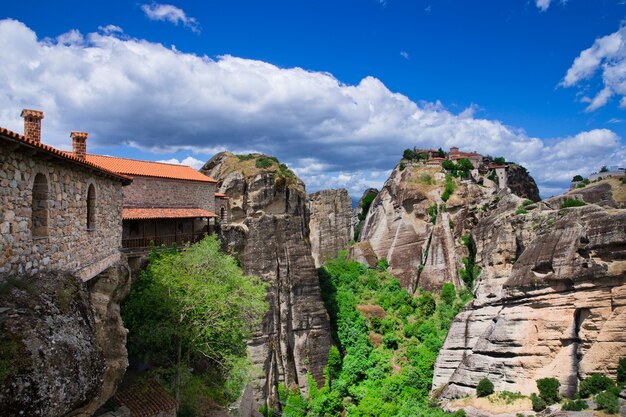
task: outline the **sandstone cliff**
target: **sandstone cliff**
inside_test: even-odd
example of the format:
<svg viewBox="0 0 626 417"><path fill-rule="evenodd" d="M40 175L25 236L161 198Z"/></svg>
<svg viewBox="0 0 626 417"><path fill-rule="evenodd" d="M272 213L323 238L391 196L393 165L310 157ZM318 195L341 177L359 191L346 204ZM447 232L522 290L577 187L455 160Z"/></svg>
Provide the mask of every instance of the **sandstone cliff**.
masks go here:
<svg viewBox="0 0 626 417"><path fill-rule="evenodd" d="M461 238L468 233L495 200L507 194L508 190L499 190L494 182L476 171L470 179L447 177L440 167L420 164L400 164L392 172L390 177L371 205L359 237L360 242L368 242L378 258L385 258L389 262L392 273L400 279L403 286L411 291L420 286L427 289L440 288L444 282L453 282L458 288L464 285L459 279L459 270L464 267L462 259L468 256L468 250ZM444 196L446 181L450 182L453 192L448 196ZM536 189L534 182L529 176L528 187Z"/></svg>
<svg viewBox="0 0 626 417"><path fill-rule="evenodd" d="M252 383L256 400L276 405L278 383L282 382L289 386L297 386L306 391L307 387L306 373L310 372L321 383L323 379L323 371L331 341L327 315L321 297L319 284L310 245L306 202L307 198L303 183L284 166L270 158L259 155L236 156L230 153L219 153L204 165L202 172L220 181L220 191L230 198L232 221L221 228L226 249L236 253L246 274L261 276L269 283L268 296L270 308L249 346L249 354L254 364L261 372Z"/></svg>
<svg viewBox="0 0 626 417"><path fill-rule="evenodd" d="M5 280L0 289L0 408L3 416L89 416L110 397L126 371L127 359L125 344L126 333L119 314L119 301L128 292L129 278L128 269L122 265L108 269L91 280L89 288L79 279L67 273L59 272L41 273L33 277Z"/></svg>
<svg viewBox="0 0 626 417"><path fill-rule="evenodd" d="M352 201L346 189L324 190L310 194L308 204L310 216L309 224L311 248L316 268L320 267L327 259L336 258L339 251L346 250L351 239Z"/></svg>
<svg viewBox="0 0 626 417"><path fill-rule="evenodd" d="M480 220L471 233L476 249L476 263L482 267L482 272L474 290L476 298L455 320L437 360L433 388L443 388L441 394L446 397L474 393L479 380L487 376L498 390L519 391L526 394L536 391L535 379L554 376L560 380L562 394L573 394L579 380L593 372L600 372L615 376L618 358L626 356L626 211L612 208L619 204L612 198L625 190L615 190L609 198L599 190L591 188L526 206L527 215L520 209L521 199L511 195L500 200L496 208ZM574 195L605 204L563 209L559 205Z"/></svg>

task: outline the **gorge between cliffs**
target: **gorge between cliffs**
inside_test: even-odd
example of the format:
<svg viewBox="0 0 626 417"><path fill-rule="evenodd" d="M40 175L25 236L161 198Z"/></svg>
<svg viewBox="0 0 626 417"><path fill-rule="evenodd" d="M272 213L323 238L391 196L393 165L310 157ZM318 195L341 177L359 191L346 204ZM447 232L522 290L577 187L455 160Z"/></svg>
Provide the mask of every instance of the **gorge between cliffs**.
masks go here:
<svg viewBox="0 0 626 417"><path fill-rule="evenodd" d="M206 162L199 172L216 181L216 193L228 202L228 213L214 230L222 249L245 275L258 278L266 290L267 309L259 318L245 346L249 375L239 381L241 390L235 402L210 397L199 415L376 416L496 416L535 415L530 397L538 392L537 379L555 378L562 401L555 411L579 392L582 381L597 373L620 385L620 359L626 357L626 185L622 178L606 178L542 200L532 177L518 164L506 163L506 181L499 180L496 171L503 168L489 160L483 167L462 171L403 157L380 190L368 189L355 205L346 189L323 190L308 195L304 184L288 167L269 155L220 153ZM143 358L128 371L127 326L120 310L149 259L124 256L86 283L66 272L41 270L35 277L7 276L0 287L0 416L115 416L124 411L118 393L126 389L132 375L151 367ZM478 385L488 378L496 397L504 391L519 396L500 410L475 402ZM165 395L179 401L178 394L163 383ZM617 390L622 414L626 394ZM198 361L200 373L212 361Z"/></svg>

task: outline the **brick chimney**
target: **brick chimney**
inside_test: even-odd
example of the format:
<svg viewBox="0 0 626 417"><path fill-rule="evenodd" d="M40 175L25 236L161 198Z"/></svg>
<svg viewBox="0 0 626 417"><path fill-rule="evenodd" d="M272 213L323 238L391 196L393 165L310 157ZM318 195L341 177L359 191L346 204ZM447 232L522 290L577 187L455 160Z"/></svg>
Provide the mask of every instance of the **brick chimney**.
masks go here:
<svg viewBox="0 0 626 417"><path fill-rule="evenodd" d="M78 157L85 160L86 152L86 141L88 136L88 132L71 132L72 143L73 153Z"/></svg>
<svg viewBox="0 0 626 417"><path fill-rule="evenodd" d="M29 139L39 143L41 140L41 120L45 117L42 111L27 109L23 109L20 116L24 118L24 136Z"/></svg>

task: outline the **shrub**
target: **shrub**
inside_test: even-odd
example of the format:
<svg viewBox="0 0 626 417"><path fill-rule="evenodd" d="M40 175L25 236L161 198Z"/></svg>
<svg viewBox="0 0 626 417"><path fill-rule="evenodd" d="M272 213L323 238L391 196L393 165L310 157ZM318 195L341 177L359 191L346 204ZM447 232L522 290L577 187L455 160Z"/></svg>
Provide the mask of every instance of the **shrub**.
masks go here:
<svg viewBox="0 0 626 417"><path fill-rule="evenodd" d="M486 377L485 377L479 381L479 383L476 388L476 392L478 397L484 397L489 395L493 393L494 391L494 386L492 382Z"/></svg>
<svg viewBox="0 0 626 417"><path fill-rule="evenodd" d="M581 200L574 199L568 198L570 199L567 199L562 203L560 207L561 209L573 207L579 207L584 206L587 204L585 202Z"/></svg>
<svg viewBox="0 0 626 417"><path fill-rule="evenodd" d="M620 407L618 398L615 392L609 390L598 394L595 398L596 405L598 410L604 410L611 414L615 414L618 413Z"/></svg>
<svg viewBox="0 0 626 417"><path fill-rule="evenodd" d="M435 224L436 222L437 215L438 211L438 207L436 203L435 203L427 209L428 214L430 217L431 223Z"/></svg>
<svg viewBox="0 0 626 417"><path fill-rule="evenodd" d="M516 211L515 214L517 215L526 214L529 212L523 207L519 207Z"/></svg>
<svg viewBox="0 0 626 417"><path fill-rule="evenodd" d="M539 391L539 396L549 405L553 404L559 401L560 397L559 392L560 382L555 378L543 378L536 381L537 387Z"/></svg>
<svg viewBox="0 0 626 417"><path fill-rule="evenodd" d="M570 400L566 401L564 405L562 406L562 410L567 411L581 411L587 409L588 409L588 404L583 400L580 399L576 400Z"/></svg>
<svg viewBox="0 0 626 417"><path fill-rule="evenodd" d="M547 406L546 402L540 397L533 393L530 398L531 399L533 411L538 412L543 411Z"/></svg>
<svg viewBox="0 0 626 417"><path fill-rule="evenodd" d="M444 190L441 196L441 199L445 202L447 202L450 197L451 196L455 189L455 184L453 179L451 175L446 175Z"/></svg>
<svg viewBox="0 0 626 417"><path fill-rule="evenodd" d="M498 157L494 158L494 163L498 165L502 165L506 163L506 162L505 158L500 156L501 157Z"/></svg>
<svg viewBox="0 0 626 417"><path fill-rule="evenodd" d="M402 171L406 168L406 165L402 160L399 165L399 170Z"/></svg>
<svg viewBox="0 0 626 417"><path fill-rule="evenodd" d="M256 168L266 168L272 166L275 161L273 158L261 156L255 161L255 164Z"/></svg>
<svg viewBox="0 0 626 417"><path fill-rule="evenodd" d="M626 384L626 357L619 359L619 362L617 370L617 382L623 385Z"/></svg>
<svg viewBox="0 0 626 417"><path fill-rule="evenodd" d="M572 180L572 182L578 182L583 181L584 178L580 175L575 175Z"/></svg>
<svg viewBox="0 0 626 417"><path fill-rule="evenodd" d="M384 259L380 259L377 264L377 268L379 271L383 271L383 272L387 270L389 266L389 261L388 263L387 259L383 258Z"/></svg>
<svg viewBox="0 0 626 417"><path fill-rule="evenodd" d="M599 373L595 373L590 376L586 378L580 383L579 388L579 394L581 398L587 398L591 396L599 393L608 389L614 388L615 386L612 380L605 376Z"/></svg>

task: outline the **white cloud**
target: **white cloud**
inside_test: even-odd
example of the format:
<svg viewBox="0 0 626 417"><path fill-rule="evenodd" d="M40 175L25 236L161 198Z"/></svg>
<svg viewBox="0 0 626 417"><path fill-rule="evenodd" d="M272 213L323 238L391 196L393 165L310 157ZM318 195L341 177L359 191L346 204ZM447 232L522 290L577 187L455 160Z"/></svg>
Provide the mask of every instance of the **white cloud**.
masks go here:
<svg viewBox="0 0 626 417"><path fill-rule="evenodd" d="M552 0L536 0L536 5L541 11L545 11L549 8L551 1Z"/></svg>
<svg viewBox="0 0 626 417"><path fill-rule="evenodd" d="M239 152L255 151L275 155L301 175L309 190L342 186L358 197L366 186L380 187L385 178L381 173L394 166L405 148L416 146L449 148L455 146L520 162L528 168L543 190L565 189L574 173L585 175L604 165L626 165L626 152L617 135L609 129L597 129L562 138L543 139L529 136L522 130L507 126L498 121L476 118L474 104L459 114L452 113L440 103L414 102L404 95L391 92L378 78L366 77L356 85L344 85L330 74L295 68L281 68L265 62L226 56L217 59L185 53L146 40L129 38L117 32L80 35L83 43L70 45L54 40L39 40L30 28L15 20L0 20L0 43L3 47L4 64L0 68L0 125L21 132L22 122L19 115L22 108L38 108L45 111L43 141L54 146L68 146L70 130L89 131L91 146L131 146L159 154L159 159L167 159L180 152L191 156L180 163L192 165L209 155L224 150Z"/></svg>
<svg viewBox="0 0 626 417"><path fill-rule="evenodd" d="M622 102L626 102L626 25L614 33L597 39L591 47L581 52L567 72L560 85L566 87L580 86L585 81L590 79L600 70L603 88L591 98L585 96L580 100L589 104L585 111L593 111L607 104L611 97L615 95L622 96Z"/></svg>
<svg viewBox="0 0 626 417"><path fill-rule="evenodd" d="M410 60L410 56L409 53L403 50L403 51L400 52L400 55L404 58L408 60L409 58Z"/></svg>
<svg viewBox="0 0 626 417"><path fill-rule="evenodd" d="M168 21L176 25L181 24L193 31L193 32L198 33L201 31L201 27L195 18L187 16L183 10L173 5L167 4L151 3L153 4L145 4L141 5L141 9L150 20L161 21Z"/></svg>
<svg viewBox="0 0 626 417"><path fill-rule="evenodd" d="M99 26L97 29L105 34L108 34L123 33L123 29L121 27L111 24L108 25L104 26Z"/></svg>
<svg viewBox="0 0 626 417"><path fill-rule="evenodd" d="M176 159L178 158L173 158L165 160L160 160L156 162L159 162L179 165L186 165L191 167L195 169L199 169L204 165L206 161L202 161L190 156L189 156L182 160Z"/></svg>

